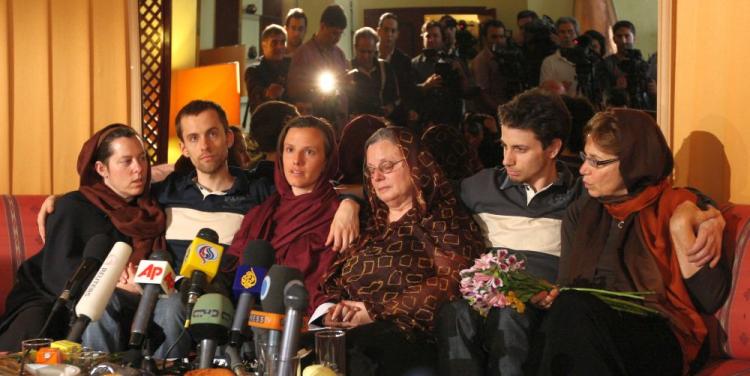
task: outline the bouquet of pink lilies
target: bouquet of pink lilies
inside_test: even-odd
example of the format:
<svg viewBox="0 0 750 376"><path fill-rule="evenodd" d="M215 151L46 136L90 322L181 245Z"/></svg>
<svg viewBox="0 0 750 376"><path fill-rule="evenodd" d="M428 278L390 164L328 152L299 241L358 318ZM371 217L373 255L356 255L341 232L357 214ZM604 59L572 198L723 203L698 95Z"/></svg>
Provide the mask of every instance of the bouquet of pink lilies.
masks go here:
<svg viewBox="0 0 750 376"><path fill-rule="evenodd" d="M581 291L592 294L606 303L612 308L616 310L642 315L660 314L657 310L641 305L647 296L653 292L619 291L612 291L600 289L577 287L559 287L549 282L534 276L525 270L525 259L516 256L505 249L499 249L488 252L476 259L471 267L460 272L461 279L460 290L464 297L482 316L486 316L490 309L494 307L502 308L510 307L522 314L525 310L525 306L534 295L540 292L558 287L560 291L571 290Z"/></svg>

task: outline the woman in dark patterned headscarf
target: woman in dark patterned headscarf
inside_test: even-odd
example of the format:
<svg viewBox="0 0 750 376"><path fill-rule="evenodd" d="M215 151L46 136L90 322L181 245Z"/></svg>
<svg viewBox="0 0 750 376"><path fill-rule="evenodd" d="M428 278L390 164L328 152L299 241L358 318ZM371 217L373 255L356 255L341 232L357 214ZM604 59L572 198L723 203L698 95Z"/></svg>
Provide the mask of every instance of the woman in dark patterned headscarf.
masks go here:
<svg viewBox="0 0 750 376"><path fill-rule="evenodd" d="M354 327L346 333L349 351L349 374L399 375L411 369L433 366L436 352L432 333L436 312L442 304L459 296L459 271L467 267L483 248L481 233L470 215L461 207L450 184L430 154L418 144L417 136L403 128L383 128L374 133L366 143L365 177L364 186L367 191L372 211L368 225L358 242L347 249L340 259L335 262L324 281L324 291L333 305L329 305L324 321L325 325ZM326 312L326 306L319 306L315 313Z"/></svg>

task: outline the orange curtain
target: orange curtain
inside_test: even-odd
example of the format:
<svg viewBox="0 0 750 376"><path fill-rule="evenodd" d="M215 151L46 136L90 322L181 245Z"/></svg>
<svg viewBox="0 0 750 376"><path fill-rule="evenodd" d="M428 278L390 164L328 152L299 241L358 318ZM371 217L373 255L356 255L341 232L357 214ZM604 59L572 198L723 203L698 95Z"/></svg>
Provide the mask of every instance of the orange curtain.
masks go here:
<svg viewBox="0 0 750 376"><path fill-rule="evenodd" d="M607 40L607 53L612 53L615 47L612 41L611 27L617 20L614 4L612 0L574 0L574 15L579 23L579 27L581 32L593 29L603 34Z"/></svg>
<svg viewBox="0 0 750 376"><path fill-rule="evenodd" d="M83 142L95 131L112 122L129 123L130 111L129 95L130 64L128 60L128 0L99 1L95 0L0 0L0 106L0 194L38 194L61 193L78 188L78 178L75 170L77 155Z"/></svg>

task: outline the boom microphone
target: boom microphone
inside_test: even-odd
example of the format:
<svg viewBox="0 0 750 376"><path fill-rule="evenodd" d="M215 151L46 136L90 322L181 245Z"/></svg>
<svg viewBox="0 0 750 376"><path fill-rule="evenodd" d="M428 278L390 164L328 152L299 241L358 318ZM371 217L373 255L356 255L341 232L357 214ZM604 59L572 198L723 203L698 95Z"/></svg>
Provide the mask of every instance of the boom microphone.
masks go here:
<svg viewBox="0 0 750 376"><path fill-rule="evenodd" d="M233 288L235 295L238 299L237 307L230 334L230 344L233 346L239 346L242 341L243 333L247 325L248 314L255 301L255 295L259 295L261 291L262 282L275 260L275 251L269 242L262 240L254 240L249 241L243 253L241 265L238 268L235 277Z"/></svg>
<svg viewBox="0 0 750 376"><path fill-rule="evenodd" d="M143 293L138 305L131 328L131 334L129 342L130 346L136 348L141 346L158 299L160 293L170 294L174 291L175 279L175 275L171 265L172 258L165 250L158 250L153 252L148 260L141 261L136 272L135 282L141 284Z"/></svg>
<svg viewBox="0 0 750 376"><path fill-rule="evenodd" d="M200 355L199 368L211 368L212 360L214 356L217 346L225 344L228 339L228 332L234 313L234 309L230 300L221 294L209 293L201 296L197 301L193 310L189 330L190 334L195 340L200 342Z"/></svg>
<svg viewBox="0 0 750 376"><path fill-rule="evenodd" d="M303 315L306 311L309 303L309 295L303 284L300 280L292 280L285 285L284 292L284 304L286 307L286 314L284 324L283 334L279 359L279 376L294 376L295 374L291 359L297 354L298 347Z"/></svg>
<svg viewBox="0 0 750 376"><path fill-rule="evenodd" d="M114 246L93 278L88 287L75 307L77 317L66 339L75 342L79 342L82 334L90 322L99 320L111 296L122 273L126 267L130 256L132 252L131 246L123 242L116 242Z"/></svg>
<svg viewBox="0 0 750 376"><path fill-rule="evenodd" d="M190 279L190 284L188 289L187 316L186 328L190 324L191 314L193 307L197 301L198 297L204 292L207 285L214 278L218 271L223 250L223 246L217 243L219 240L218 235L214 230L207 228L203 228L198 233L186 251L185 257L179 273L182 276Z"/></svg>

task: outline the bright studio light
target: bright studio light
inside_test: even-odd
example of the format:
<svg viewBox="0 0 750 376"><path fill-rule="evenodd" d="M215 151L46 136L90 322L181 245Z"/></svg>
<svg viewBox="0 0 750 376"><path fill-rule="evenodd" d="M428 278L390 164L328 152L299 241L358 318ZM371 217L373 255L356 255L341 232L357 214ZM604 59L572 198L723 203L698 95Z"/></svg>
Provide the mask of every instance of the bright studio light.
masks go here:
<svg viewBox="0 0 750 376"><path fill-rule="evenodd" d="M318 87L321 93L325 94L329 94L333 93L336 89L336 79L334 75L329 71L325 71L319 74L317 84L318 82Z"/></svg>

